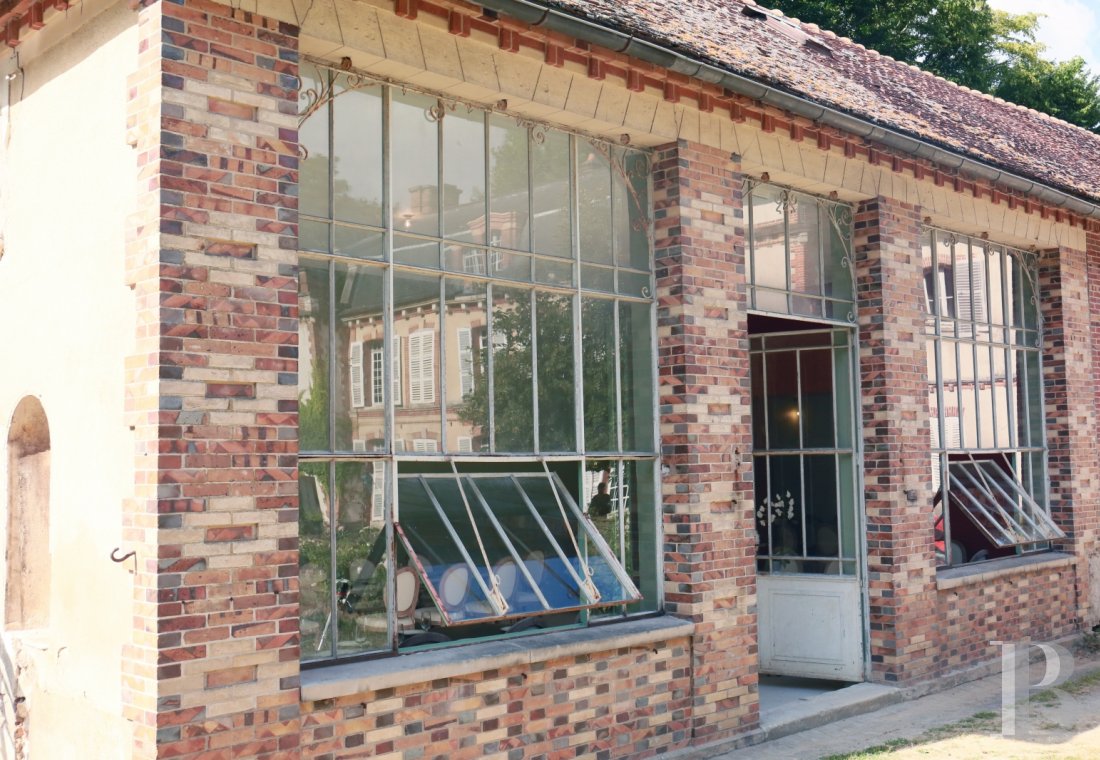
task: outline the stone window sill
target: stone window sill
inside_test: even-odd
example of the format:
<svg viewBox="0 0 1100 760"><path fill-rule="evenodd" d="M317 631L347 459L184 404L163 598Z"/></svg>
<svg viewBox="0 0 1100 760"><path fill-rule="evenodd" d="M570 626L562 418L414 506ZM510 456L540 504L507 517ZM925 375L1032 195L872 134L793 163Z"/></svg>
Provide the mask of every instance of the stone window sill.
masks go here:
<svg viewBox="0 0 1100 760"><path fill-rule="evenodd" d="M643 645L692 635L695 627L691 622L668 616L658 616L584 628L579 628L395 656L300 671L300 700L307 702L343 697L383 689L484 672L490 670L600 652L615 648Z"/></svg>
<svg viewBox="0 0 1100 760"><path fill-rule="evenodd" d="M1045 552L1045 553L998 559L974 565L965 565L938 571L936 577L937 589L942 591L964 586L975 585L1035 571L1044 571L1070 566L1076 561L1073 555L1060 552Z"/></svg>

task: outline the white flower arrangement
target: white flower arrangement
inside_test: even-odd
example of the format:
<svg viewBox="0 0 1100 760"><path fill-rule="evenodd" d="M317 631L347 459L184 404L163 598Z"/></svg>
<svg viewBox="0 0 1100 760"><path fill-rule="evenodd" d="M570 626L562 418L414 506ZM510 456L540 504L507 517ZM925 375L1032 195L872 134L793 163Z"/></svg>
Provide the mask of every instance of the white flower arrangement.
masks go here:
<svg viewBox="0 0 1100 760"><path fill-rule="evenodd" d="M794 517L795 509L795 500L789 490L784 495L776 494L773 498L763 501L755 512L758 522L761 526L773 523L777 520L785 518L791 521Z"/></svg>

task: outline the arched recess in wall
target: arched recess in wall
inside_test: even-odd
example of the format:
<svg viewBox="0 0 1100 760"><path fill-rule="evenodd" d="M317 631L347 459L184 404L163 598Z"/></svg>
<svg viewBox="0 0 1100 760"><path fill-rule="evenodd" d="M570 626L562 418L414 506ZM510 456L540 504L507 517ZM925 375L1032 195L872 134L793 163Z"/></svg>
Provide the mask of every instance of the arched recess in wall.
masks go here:
<svg viewBox="0 0 1100 760"><path fill-rule="evenodd" d="M48 624L50 559L49 541L50 436L46 414L39 400L29 396L21 400L13 414L7 440L8 458L7 570L4 625L7 630L41 629Z"/></svg>

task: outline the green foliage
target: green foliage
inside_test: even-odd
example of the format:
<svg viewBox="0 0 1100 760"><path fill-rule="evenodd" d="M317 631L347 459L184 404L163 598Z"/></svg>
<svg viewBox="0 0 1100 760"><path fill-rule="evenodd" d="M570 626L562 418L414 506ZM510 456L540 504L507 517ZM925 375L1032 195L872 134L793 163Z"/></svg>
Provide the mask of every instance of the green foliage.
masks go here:
<svg viewBox="0 0 1100 760"><path fill-rule="evenodd" d="M888 4L866 0L776 0L774 6L791 16L820 25L875 50L955 82L1049 114L1095 132L1100 126L1100 79L1089 70L1081 58L1059 62L1046 57L1045 47L1034 38L1041 14L1011 14L991 9L985 0L902 0Z"/></svg>

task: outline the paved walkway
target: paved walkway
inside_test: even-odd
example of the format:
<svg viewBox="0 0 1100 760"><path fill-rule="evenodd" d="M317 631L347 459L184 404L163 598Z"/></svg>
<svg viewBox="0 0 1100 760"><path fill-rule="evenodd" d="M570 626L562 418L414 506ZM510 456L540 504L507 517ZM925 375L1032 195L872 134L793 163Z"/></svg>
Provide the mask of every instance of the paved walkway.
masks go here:
<svg viewBox="0 0 1100 760"><path fill-rule="evenodd" d="M813 760L831 755L853 752L888 742L893 739L914 739L933 729L969 718L979 712L996 712L998 727L1001 707L1001 680L1000 673L915 699L901 702L866 713L741 749L729 749L730 745L699 748L675 754L675 760ZM1081 662L1079 672L1096 670L1100 662ZM973 757L999 757L985 751ZM1100 688L1094 692L1096 701L1100 705ZM1062 757L1057 753L1043 757ZM768 724L769 716L765 715L764 722Z"/></svg>

